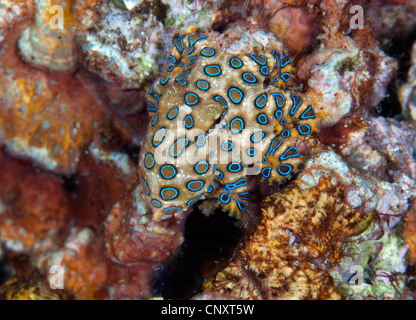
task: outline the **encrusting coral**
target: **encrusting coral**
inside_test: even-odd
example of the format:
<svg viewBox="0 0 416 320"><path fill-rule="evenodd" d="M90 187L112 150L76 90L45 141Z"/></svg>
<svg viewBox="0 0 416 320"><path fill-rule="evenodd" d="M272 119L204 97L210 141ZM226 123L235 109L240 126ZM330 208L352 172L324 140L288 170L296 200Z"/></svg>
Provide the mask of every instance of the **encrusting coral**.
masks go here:
<svg viewBox="0 0 416 320"><path fill-rule="evenodd" d="M416 190L414 185L398 187L365 175L350 167L336 153L320 151L307 162L304 169L297 179L282 190L268 197L262 202L260 219L254 231L248 234L230 264L204 285L203 295L227 294L234 298L245 299L339 299L344 295L348 281L340 280L334 281L334 275L340 272L350 272L350 277L355 275L356 267L365 268L357 257L365 258L365 251L356 250L356 246L371 246L376 230L382 234L390 229L380 225L380 215L398 217L407 210L409 199L415 198ZM397 284L387 282L384 289L379 288L377 275L366 289L367 295L376 298L394 296ZM403 261L391 267L379 260L375 269L379 277L383 271L387 275L394 270L404 272L402 267ZM378 226L373 228L365 241L359 236L373 223ZM381 248L392 248L395 239L380 242ZM343 286L342 296L338 289L338 286ZM360 285L364 280L364 275L360 273L361 279ZM403 191L408 188L412 190L409 194ZM401 247L403 257L406 247ZM361 295L365 295L363 288L355 290L362 290ZM362 240L356 243L353 238ZM405 285L402 281L400 290ZM403 204L397 207L398 202Z"/></svg>

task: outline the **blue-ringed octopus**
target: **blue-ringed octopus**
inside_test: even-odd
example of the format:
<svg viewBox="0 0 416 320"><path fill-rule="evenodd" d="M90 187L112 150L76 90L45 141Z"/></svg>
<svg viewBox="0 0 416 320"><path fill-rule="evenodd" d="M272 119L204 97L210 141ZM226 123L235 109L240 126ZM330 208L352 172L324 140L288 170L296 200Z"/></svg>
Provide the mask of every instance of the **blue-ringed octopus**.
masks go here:
<svg viewBox="0 0 416 320"><path fill-rule="evenodd" d="M190 206L203 199L215 200L232 215L239 217L247 211L247 205L250 198L247 180L247 175L258 175L271 182L280 182L291 177L303 160L295 142L308 136L313 130L316 117L313 107L308 103L302 93L293 90L287 85L292 73L291 59L287 53L279 50L260 52L256 50L249 54L236 54L220 48L210 34L185 34L175 40L160 78L155 81L147 92L146 101L151 119L141 151L139 165L142 192L156 219L164 219L184 211Z"/></svg>

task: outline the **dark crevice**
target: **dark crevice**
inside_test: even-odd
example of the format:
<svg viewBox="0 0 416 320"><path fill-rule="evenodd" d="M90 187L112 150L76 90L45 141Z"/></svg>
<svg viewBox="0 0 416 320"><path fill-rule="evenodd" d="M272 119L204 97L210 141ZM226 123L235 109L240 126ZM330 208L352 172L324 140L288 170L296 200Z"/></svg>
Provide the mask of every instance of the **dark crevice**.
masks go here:
<svg viewBox="0 0 416 320"><path fill-rule="evenodd" d="M70 176L62 176L63 184L63 188L65 191L70 193L71 192L75 191L78 187L79 182L78 184L77 178L75 174L74 174Z"/></svg>
<svg viewBox="0 0 416 320"><path fill-rule="evenodd" d="M391 81L387 89L386 95L378 105L377 110L379 114L385 117L395 117L401 115L402 112L400 103L398 99L398 89L402 84L406 82L408 71L410 67L411 53L412 46L416 38L416 27L411 32L407 33L403 36L398 36L391 38L382 38L378 39L384 52L388 55L396 59L398 63L398 70L396 78Z"/></svg>
<svg viewBox="0 0 416 320"><path fill-rule="evenodd" d="M159 273L153 284L153 287L156 293L166 299L188 299L200 291L204 280L218 272L229 261L244 232L237 226L237 220L218 209L211 216L205 216L196 206L194 210L188 217L185 226L185 231L184 235L185 239L180 256L174 261L164 266Z"/></svg>

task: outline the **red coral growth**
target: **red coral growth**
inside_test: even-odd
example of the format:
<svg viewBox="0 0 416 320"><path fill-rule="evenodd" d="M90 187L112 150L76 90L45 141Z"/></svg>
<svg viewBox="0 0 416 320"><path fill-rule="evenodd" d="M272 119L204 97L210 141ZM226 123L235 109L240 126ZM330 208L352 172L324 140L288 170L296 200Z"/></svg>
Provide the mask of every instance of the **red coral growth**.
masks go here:
<svg viewBox="0 0 416 320"><path fill-rule="evenodd" d="M3 241L9 241L11 246L18 250L31 251L37 241L47 240L49 244L44 246L49 247L54 243L58 243L62 241L62 237L68 227L67 223L71 209L71 206L68 198L62 187L62 179L50 173L42 172L34 167L31 163L14 159L9 156L0 150L0 165L2 169L0 172L0 198L2 202L2 214L0 214L0 232ZM40 251L46 248L39 248Z"/></svg>

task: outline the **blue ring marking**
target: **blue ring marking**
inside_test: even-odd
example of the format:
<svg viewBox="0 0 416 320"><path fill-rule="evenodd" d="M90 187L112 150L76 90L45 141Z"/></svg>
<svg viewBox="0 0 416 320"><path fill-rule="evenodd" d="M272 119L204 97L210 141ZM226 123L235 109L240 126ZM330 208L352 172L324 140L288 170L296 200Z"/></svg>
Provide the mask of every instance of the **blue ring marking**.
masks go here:
<svg viewBox="0 0 416 320"><path fill-rule="evenodd" d="M218 179L222 179L224 176L223 172L216 168L214 171L219 173L218 178Z"/></svg>
<svg viewBox="0 0 416 320"><path fill-rule="evenodd" d="M204 184L205 183L201 180L193 180L195 181L191 181L187 183L187 188L191 191L195 192L198 191L203 188ZM191 186L194 184L199 184L198 186L194 187Z"/></svg>
<svg viewBox="0 0 416 320"><path fill-rule="evenodd" d="M160 144L163 140L165 136L166 132L165 128L162 128L160 129L155 133L153 137L152 142L155 147L159 146ZM163 130L163 135L159 142L156 145L155 141L155 138L161 130L162 132Z"/></svg>
<svg viewBox="0 0 416 320"><path fill-rule="evenodd" d="M189 36L189 40L190 46L192 46L198 41L202 39L205 39L206 37L207 36L193 34ZM197 39L193 40L192 41L192 36L200 36Z"/></svg>
<svg viewBox="0 0 416 320"><path fill-rule="evenodd" d="M235 57L231 59L230 62L231 67L232 67L236 69L241 68L243 66L243 62L238 58Z"/></svg>
<svg viewBox="0 0 416 320"><path fill-rule="evenodd" d="M268 159L266 157L262 159L263 164L264 163L268 163Z"/></svg>
<svg viewBox="0 0 416 320"><path fill-rule="evenodd" d="M291 95L293 102L293 106L290 111L290 114L293 115L295 114L302 102L302 99L299 97L293 94L291 94ZM296 99L298 99L298 102L296 102Z"/></svg>
<svg viewBox="0 0 416 320"><path fill-rule="evenodd" d="M254 148L250 148L246 150L247 154L251 157L252 157L256 154L256 150Z"/></svg>
<svg viewBox="0 0 416 320"><path fill-rule="evenodd" d="M179 194L177 190L174 188L170 187L166 187L161 190L160 194L162 198L162 199L166 201L175 199L178 195ZM167 198L163 195L165 194L163 193L170 190L173 190L175 193L175 195L170 197L171 198Z"/></svg>
<svg viewBox="0 0 416 320"><path fill-rule="evenodd" d="M207 47L205 48L200 52L202 56L209 57L211 57L215 55L215 50ZM207 50L211 52L208 53L204 52Z"/></svg>
<svg viewBox="0 0 416 320"><path fill-rule="evenodd" d="M160 201L154 199L154 200L151 201L152 205L156 208L160 208L162 205Z"/></svg>
<svg viewBox="0 0 416 320"><path fill-rule="evenodd" d="M270 144L270 146L268 152L267 151L266 156L268 156L270 154L274 154L277 149L279 148L282 143L282 140L278 139L279 138L274 138ZM277 145L275 145L275 142L278 141Z"/></svg>
<svg viewBox="0 0 416 320"><path fill-rule="evenodd" d="M175 118L177 116L179 109L178 107L174 107L168 112L167 117L170 121L171 120ZM174 112L174 115L171 114L171 112Z"/></svg>
<svg viewBox="0 0 416 320"><path fill-rule="evenodd" d="M187 204L188 206L193 204L197 202L200 198L204 196L202 193L201 195L199 195L192 199L187 202Z"/></svg>
<svg viewBox="0 0 416 320"><path fill-rule="evenodd" d="M199 80L196 82L196 86L200 89L205 91L209 89L210 87L209 83L207 81L203 80ZM200 85L202 84L205 86Z"/></svg>
<svg viewBox="0 0 416 320"><path fill-rule="evenodd" d="M207 161L206 160L202 160L197 163L196 164L194 168L197 173L199 174L203 174L207 172L209 168L209 165ZM207 166L206 167L205 170L199 170L198 167L203 164Z"/></svg>
<svg viewBox="0 0 416 320"><path fill-rule="evenodd" d="M275 76L274 75L273 80L274 82L278 82L280 80Z"/></svg>
<svg viewBox="0 0 416 320"><path fill-rule="evenodd" d="M225 131L227 126L226 123L226 122L222 125L221 130L221 132L224 132Z"/></svg>
<svg viewBox="0 0 416 320"><path fill-rule="evenodd" d="M170 77L169 76L165 77L167 78L163 80L163 74L162 77L160 79L160 83L161 85L165 85L168 81Z"/></svg>
<svg viewBox="0 0 416 320"><path fill-rule="evenodd" d="M160 172L163 178L168 180L173 178L177 173L177 171L175 167L171 165L165 165L161 167ZM163 172L164 167L165 168L169 168L173 169L174 173L170 176L166 176Z"/></svg>
<svg viewBox="0 0 416 320"><path fill-rule="evenodd" d="M283 72L280 76L282 80L283 79L286 83L288 81L290 77L290 73L286 73L288 72L284 73Z"/></svg>
<svg viewBox="0 0 416 320"><path fill-rule="evenodd" d="M246 185L247 183L246 179L244 178L243 178L234 183L226 184L225 187L227 190L232 190Z"/></svg>
<svg viewBox="0 0 416 320"><path fill-rule="evenodd" d="M170 72L175 68L175 65L173 64L169 64L167 67L167 71Z"/></svg>
<svg viewBox="0 0 416 320"><path fill-rule="evenodd" d="M257 119L259 123L264 125L268 123L268 119L266 115L267 114L261 113L262 114L258 115Z"/></svg>
<svg viewBox="0 0 416 320"><path fill-rule="evenodd" d="M177 61L175 57L171 55L169 55L167 59L167 63L173 63L173 64L177 62L175 61ZM169 60L172 59L172 61Z"/></svg>
<svg viewBox="0 0 416 320"><path fill-rule="evenodd" d="M263 168L261 172L262 172L262 174L265 178L269 178L271 174L271 170L273 170L269 167L265 168Z"/></svg>
<svg viewBox="0 0 416 320"><path fill-rule="evenodd" d="M237 133L241 132L244 128L244 122L241 118L237 117L233 119L230 123L230 129L232 133ZM239 121L240 123L240 128L238 129L234 129L234 124L233 126L234 121Z"/></svg>
<svg viewBox="0 0 416 320"><path fill-rule="evenodd" d="M176 39L175 44L176 47L180 53L182 53L184 49L183 39L184 35L180 36L180 37ZM180 41L180 46L179 48L178 41Z"/></svg>
<svg viewBox="0 0 416 320"><path fill-rule="evenodd" d="M306 119L315 118L315 113L313 108L311 107L313 106L308 106L308 107L303 113L300 117L300 119L304 120ZM312 113L312 115L307 116L306 114L311 111Z"/></svg>
<svg viewBox="0 0 416 320"><path fill-rule="evenodd" d="M205 192L210 193L213 191L213 187L214 186L210 185L207 190L207 191Z"/></svg>
<svg viewBox="0 0 416 320"><path fill-rule="evenodd" d="M293 169L293 167L291 165L287 164L280 164L277 169L279 173L280 174L284 176L290 174L290 173ZM287 168L286 171L281 168Z"/></svg>
<svg viewBox="0 0 416 320"><path fill-rule="evenodd" d="M146 188L146 195L149 195L150 194L150 190L148 186L146 181L142 178L141 179L143 182Z"/></svg>
<svg viewBox="0 0 416 320"><path fill-rule="evenodd" d="M229 151L232 150L233 146L233 143L230 141L226 141L222 143L221 148L221 149L225 151ZM228 144L228 148L224 145Z"/></svg>
<svg viewBox="0 0 416 320"><path fill-rule="evenodd" d="M148 105L152 107L147 107L147 111L157 111L157 107L146 99L147 100L145 100Z"/></svg>
<svg viewBox="0 0 416 320"><path fill-rule="evenodd" d="M276 61L275 67L277 67L280 59L281 57L281 56L280 52L279 52L275 50L273 50L272 53L273 56L275 57Z"/></svg>
<svg viewBox="0 0 416 320"><path fill-rule="evenodd" d="M193 56L189 58L189 61L188 66L189 66L196 62L198 58L198 56Z"/></svg>
<svg viewBox="0 0 416 320"><path fill-rule="evenodd" d="M269 73L269 68L266 66L262 66L260 70L260 71L262 74L267 76Z"/></svg>
<svg viewBox="0 0 416 320"><path fill-rule="evenodd" d="M267 95L268 94L264 93L262 94L255 99L255 106L258 108L263 108L267 103ZM263 99L262 100L262 101L259 100Z"/></svg>
<svg viewBox="0 0 416 320"><path fill-rule="evenodd" d="M147 153L144 160L144 164L147 169L150 169L154 167L155 161L155 160L152 154L148 153ZM148 166L146 165L147 159L150 156L152 160L152 164Z"/></svg>
<svg viewBox="0 0 416 320"><path fill-rule="evenodd" d="M220 75L221 71L220 67L217 65L209 65L204 68L205 73L209 76L214 76L212 77ZM216 68L217 70L217 72L216 73L212 73L207 70L210 68Z"/></svg>
<svg viewBox="0 0 416 320"><path fill-rule="evenodd" d="M290 136L290 130L286 129L285 129L281 132L281 136L285 138L291 137Z"/></svg>
<svg viewBox="0 0 416 320"><path fill-rule="evenodd" d="M297 148L293 147L289 147L280 158L281 161L283 161L290 158L295 157L301 156L300 155L298 151ZM289 152L291 151L295 151L295 153L290 155L287 155L288 151Z"/></svg>
<svg viewBox="0 0 416 320"><path fill-rule="evenodd" d="M282 119L278 122L282 125L286 124L287 122L287 120L283 118L284 119Z"/></svg>
<svg viewBox="0 0 416 320"><path fill-rule="evenodd" d="M252 73L248 72L244 72L242 76L243 80L249 83L256 83L257 81L257 79Z"/></svg>
<svg viewBox="0 0 416 320"><path fill-rule="evenodd" d="M182 86L188 85L187 84L187 83L184 79L181 84L180 82L181 87Z"/></svg>
<svg viewBox="0 0 416 320"><path fill-rule="evenodd" d="M184 120L184 126L188 129L192 128L194 124L194 123L193 119L191 115L189 115L185 117ZM186 124L186 121L188 118L191 119L191 124L189 125Z"/></svg>
<svg viewBox="0 0 416 320"><path fill-rule="evenodd" d="M155 125L158 119L158 115L156 114L151 124L153 127Z"/></svg>
<svg viewBox="0 0 416 320"><path fill-rule="evenodd" d="M291 60L290 57L288 57L286 53L285 53L283 57L281 59L280 63L280 67L282 68L288 64L289 64ZM283 63L283 61L286 57L288 58L286 62Z"/></svg>
<svg viewBox="0 0 416 320"><path fill-rule="evenodd" d="M246 203L238 201L236 201L238 206L240 210L240 211L245 212L247 208L247 207Z"/></svg>
<svg viewBox="0 0 416 320"><path fill-rule="evenodd" d="M163 211L163 213L167 213L168 214L176 212L182 209L179 207L172 206L172 207L165 208ZM171 210L172 210L174 211L171 212L167 212Z"/></svg>
<svg viewBox="0 0 416 320"><path fill-rule="evenodd" d="M196 140L196 143L197 147L201 147L204 146L205 142L206 142L206 138L204 134L202 134L198 136ZM200 142L200 140L202 137L202 142Z"/></svg>
<svg viewBox="0 0 416 320"><path fill-rule="evenodd" d="M278 118L282 117L283 114L282 110L278 110L280 109L276 110L274 116L275 114L276 119L280 119Z"/></svg>
<svg viewBox="0 0 416 320"><path fill-rule="evenodd" d="M264 66L267 62L267 58L262 55L250 54L250 57L258 64ZM263 59L263 61L261 61L259 60ZM260 58L262 59L259 59Z"/></svg>
<svg viewBox="0 0 416 320"><path fill-rule="evenodd" d="M218 102L226 109L227 109L228 105L224 98L218 95L213 98Z"/></svg>
<svg viewBox="0 0 416 320"><path fill-rule="evenodd" d="M229 164L227 168L230 172L234 173L238 172L242 170L242 168L241 164L237 163L233 163ZM237 169L233 169L233 166L237 166Z"/></svg>
<svg viewBox="0 0 416 320"><path fill-rule="evenodd" d="M149 95L151 95L153 91L154 82L153 82L148 92Z"/></svg>
<svg viewBox="0 0 416 320"><path fill-rule="evenodd" d="M301 135L306 135L310 133L311 132L311 128L310 126L305 124L302 124L297 127L298 130ZM306 131L304 131L300 128L305 127L306 127Z"/></svg>
<svg viewBox="0 0 416 320"><path fill-rule="evenodd" d="M184 66L184 62L182 61L179 66L179 67L183 67Z"/></svg>
<svg viewBox="0 0 416 320"><path fill-rule="evenodd" d="M230 88L228 92L228 95L231 101L236 104L240 104L242 100L244 95L243 96L243 92L239 89L234 87L232 88ZM239 99L235 100L232 96L231 92L233 92L236 91L239 95Z"/></svg>
<svg viewBox="0 0 416 320"><path fill-rule="evenodd" d="M155 93L153 96L155 101L156 101L157 105L159 103L159 99L160 99L158 94Z"/></svg>
<svg viewBox="0 0 416 320"><path fill-rule="evenodd" d="M198 95L197 95L193 93L189 93L185 95L185 101L188 106L192 106L198 103L199 102L199 98ZM192 96L196 98L196 101L192 103L190 102L188 102L188 97L191 96Z"/></svg>
<svg viewBox="0 0 416 320"><path fill-rule="evenodd" d="M190 72L190 70L188 69L184 71L179 75L175 78L176 83L177 82L181 81L187 77Z"/></svg>
<svg viewBox="0 0 416 320"><path fill-rule="evenodd" d="M184 54L189 55L194 51L194 47L192 46L191 45L188 49L188 51Z"/></svg>
<svg viewBox="0 0 416 320"><path fill-rule="evenodd" d="M186 138L184 137L179 139L171 146L170 151L170 155L175 158L179 156L182 152L183 149L189 144L189 140ZM173 154L173 150L176 145L183 140L187 141L186 142L180 149L177 154Z"/></svg>
<svg viewBox="0 0 416 320"><path fill-rule="evenodd" d="M238 195L240 199L247 200L249 200L249 192L242 192L244 193L240 193L236 194ZM244 196L247 195L247 197Z"/></svg>
<svg viewBox="0 0 416 320"><path fill-rule="evenodd" d="M257 132L253 134L252 134L250 138L250 139L253 143L257 143L261 141L264 138L265 134L264 132ZM261 135L261 137L259 138L255 138L259 135Z"/></svg>
<svg viewBox="0 0 416 320"><path fill-rule="evenodd" d="M219 198L220 201L225 204L229 203L231 199L230 198L227 193L222 193ZM225 195L225 199L224 197Z"/></svg>
<svg viewBox="0 0 416 320"><path fill-rule="evenodd" d="M272 93L272 96L276 97L275 98L276 105L280 108L281 108L285 105L286 101L286 100L283 94L277 93ZM279 103L279 98L283 99L282 103Z"/></svg>

